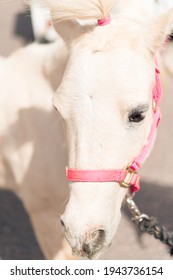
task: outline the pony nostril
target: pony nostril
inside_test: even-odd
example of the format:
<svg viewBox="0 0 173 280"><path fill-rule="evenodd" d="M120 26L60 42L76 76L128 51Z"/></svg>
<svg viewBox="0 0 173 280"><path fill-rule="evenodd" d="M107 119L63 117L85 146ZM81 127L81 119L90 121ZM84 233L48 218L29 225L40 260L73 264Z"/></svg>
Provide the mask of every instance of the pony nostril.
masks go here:
<svg viewBox="0 0 173 280"><path fill-rule="evenodd" d="M64 221L63 222L62 217L60 220L61 224L64 229L66 228Z"/></svg>
<svg viewBox="0 0 173 280"><path fill-rule="evenodd" d="M88 237L82 247L83 252L89 257L91 257L102 249L104 243L106 238L106 232L103 230L97 230L91 233L89 239Z"/></svg>
<svg viewBox="0 0 173 280"><path fill-rule="evenodd" d="M94 241L96 240L98 243L102 243L105 239L105 235L106 235L104 230L98 230L94 231L91 235L91 240Z"/></svg>
<svg viewBox="0 0 173 280"><path fill-rule="evenodd" d="M84 243L82 247L82 251L89 257L91 254L92 256L92 249L90 245L85 243Z"/></svg>

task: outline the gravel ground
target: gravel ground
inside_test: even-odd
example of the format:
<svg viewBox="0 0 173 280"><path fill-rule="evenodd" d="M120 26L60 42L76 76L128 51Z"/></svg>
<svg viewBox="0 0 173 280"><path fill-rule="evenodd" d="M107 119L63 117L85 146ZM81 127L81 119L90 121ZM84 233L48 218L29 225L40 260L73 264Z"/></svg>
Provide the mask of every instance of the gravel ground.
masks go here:
<svg viewBox="0 0 173 280"><path fill-rule="evenodd" d="M172 106L173 102L172 81L170 77L167 78L166 93L162 105L163 115L164 117L161 123L156 143L151 156L142 170L142 179L143 177L142 189L136 197L136 200L141 209L149 214L157 216L161 222L171 230L173 227L173 221L172 217L173 209L173 174L172 170L173 162L172 148L173 130L173 126L169 124L173 118L173 113ZM33 233L29 219L21 203L13 193L0 190L0 259L44 259ZM166 248L160 243L149 236L138 234L130 220L128 211L124 210L121 224L114 243L110 250L101 258L108 259L169 259ZM33 36L30 21L28 13L19 0L8 1L0 0L0 30L1 34L0 49L0 54L6 56L16 49L33 41Z"/></svg>

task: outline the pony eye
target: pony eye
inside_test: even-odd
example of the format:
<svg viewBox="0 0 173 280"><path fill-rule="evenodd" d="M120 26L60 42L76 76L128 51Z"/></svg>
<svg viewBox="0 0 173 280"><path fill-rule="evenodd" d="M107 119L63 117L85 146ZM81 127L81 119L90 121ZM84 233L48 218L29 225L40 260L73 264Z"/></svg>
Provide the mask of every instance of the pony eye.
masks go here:
<svg viewBox="0 0 173 280"><path fill-rule="evenodd" d="M130 111L128 115L128 122L133 123L139 123L143 120L144 120L147 110L148 112L149 106L148 104L142 104L138 106Z"/></svg>
<svg viewBox="0 0 173 280"><path fill-rule="evenodd" d="M128 117L128 121L131 122L138 123L142 121L145 117L145 113L137 110L133 110L129 115Z"/></svg>

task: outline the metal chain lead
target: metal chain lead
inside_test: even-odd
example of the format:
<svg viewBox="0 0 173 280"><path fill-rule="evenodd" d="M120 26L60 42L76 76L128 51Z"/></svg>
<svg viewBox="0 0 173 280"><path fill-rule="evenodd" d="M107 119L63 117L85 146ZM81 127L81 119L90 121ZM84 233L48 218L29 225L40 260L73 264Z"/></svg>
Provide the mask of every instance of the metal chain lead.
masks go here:
<svg viewBox="0 0 173 280"><path fill-rule="evenodd" d="M162 242L170 247L171 247L170 253L173 257L173 232L169 232L165 227L161 226L155 217L149 217L148 215L141 213L139 209L133 199L133 194L132 196L131 194L126 196L126 203L132 215L132 219L133 221L140 230L142 232L146 232L158 239Z"/></svg>
<svg viewBox="0 0 173 280"><path fill-rule="evenodd" d="M144 219L144 218L149 220L149 218L146 214L142 214L136 204L133 199L133 195L127 195L126 198L126 203L132 215L132 219L135 223L136 224L137 224Z"/></svg>

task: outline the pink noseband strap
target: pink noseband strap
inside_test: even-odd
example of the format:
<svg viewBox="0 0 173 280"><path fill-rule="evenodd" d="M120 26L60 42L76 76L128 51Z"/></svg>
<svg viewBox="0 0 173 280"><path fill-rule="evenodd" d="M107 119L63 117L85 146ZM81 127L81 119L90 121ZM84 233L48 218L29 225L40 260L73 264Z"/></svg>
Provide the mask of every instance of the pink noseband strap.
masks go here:
<svg viewBox="0 0 173 280"><path fill-rule="evenodd" d="M116 170L79 170L68 168L66 172L67 179L74 182L118 182L121 187L130 188L131 192L133 193L139 190L140 186L139 182L140 178L137 172L140 167L149 153L151 149L155 136L158 125L160 121L160 112L159 105L162 94L162 90L159 72L156 61L155 80L156 80L152 95L153 115L153 121L147 141L146 145L142 149L141 153L137 156L127 168L119 170L115 169Z"/></svg>
<svg viewBox="0 0 173 280"><path fill-rule="evenodd" d="M97 183L104 182L119 182L124 187L131 186L131 191L134 192L138 191L140 186L139 184L139 180L140 178L137 173L134 172L128 169L114 170L80 170L72 169L68 168L66 172L67 179L74 182L99 182Z"/></svg>

